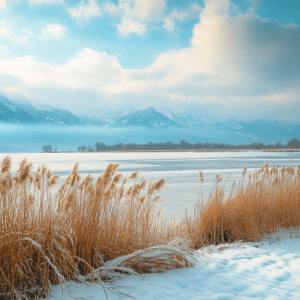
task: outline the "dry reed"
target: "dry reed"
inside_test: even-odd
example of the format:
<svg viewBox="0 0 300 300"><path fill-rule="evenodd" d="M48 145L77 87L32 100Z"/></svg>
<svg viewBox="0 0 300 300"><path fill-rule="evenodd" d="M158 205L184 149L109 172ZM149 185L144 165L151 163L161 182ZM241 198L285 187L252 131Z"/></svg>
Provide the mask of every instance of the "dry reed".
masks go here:
<svg viewBox="0 0 300 300"><path fill-rule="evenodd" d="M211 192L207 202L197 203L193 214L178 223L173 220L160 220L155 204L162 199L154 194L163 187L165 180L161 179L147 185L143 177L139 182L136 171L127 179L116 173L119 164L110 164L102 175L95 180L89 175L82 180L78 172L78 163L74 166L73 171L56 193L52 192L53 187L57 184L58 176L54 175L44 166L38 168L35 174L31 175L32 165L23 159L15 176L11 175L11 160L7 156L1 164L0 185L0 299L33 299L47 296L53 285L61 284L67 280L81 281L81 275L88 276L88 280L100 282L105 290L109 288L102 279L117 278L123 274L138 274L148 272L158 272L194 265L195 261L189 249L196 248L212 243L216 244L240 240L253 241L260 239L264 234L274 232L280 227L300 227L300 167L269 168L267 164L246 179L247 168L242 173L243 181L232 185L231 191L226 198L221 176L217 175L215 187ZM200 184L204 182L203 174L199 170ZM125 188L128 181L133 183L130 187Z"/></svg>
<svg viewBox="0 0 300 300"><path fill-rule="evenodd" d="M194 267L197 261L185 244L182 249L182 244L180 239L168 245L155 246L133 252L134 253L119 257L113 260L106 262L104 266L94 271L98 277L106 279L111 278L115 279L119 276L122 277L121 273L127 273L136 275L146 273L161 273L169 270L187 267Z"/></svg>
<svg viewBox="0 0 300 300"><path fill-rule="evenodd" d="M57 192L53 195L52 190L58 179L57 175L52 176L51 172L45 167L38 168L35 175L31 175L32 165L23 159L15 176L10 174L11 164L10 158L6 157L1 164L0 189L0 299L35 298L44 297L48 295L52 285L62 284L66 280L80 281L80 275L94 274L94 270L99 268L106 269L105 263L118 257L131 254L135 251L164 244L173 238L173 230L169 224L158 218L155 207L157 199L154 194L162 188L165 181L162 179L150 184L142 196L146 183L143 177L138 183L136 171L130 178L133 182L132 187L125 189L126 179L119 183L122 176L116 173L118 164L110 164L102 175L98 177L95 182L89 174L85 179L81 180L76 163L71 174Z"/></svg>
<svg viewBox="0 0 300 300"><path fill-rule="evenodd" d="M234 181L229 194L226 198L224 187L220 184L221 179L217 174L215 187L211 192L208 200L205 205L199 201L195 206L194 213L187 217L182 222L182 226L196 248L209 244L216 244L241 240L246 241L255 241L261 239L263 235L276 232L279 228L300 227L300 166L296 168L292 166L280 168L276 166L270 169L267 163L253 174L250 174L245 184L246 167L242 173L243 181L237 184ZM203 177L199 180L203 183Z"/></svg>

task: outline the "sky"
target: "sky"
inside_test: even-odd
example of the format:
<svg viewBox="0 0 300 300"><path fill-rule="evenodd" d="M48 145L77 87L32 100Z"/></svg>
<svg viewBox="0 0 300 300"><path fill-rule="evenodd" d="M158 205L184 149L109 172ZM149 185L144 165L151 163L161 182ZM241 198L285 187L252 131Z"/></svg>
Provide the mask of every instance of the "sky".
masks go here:
<svg viewBox="0 0 300 300"><path fill-rule="evenodd" d="M108 109L143 109L149 106L159 107L166 106L178 112L190 112L209 115L221 120L235 118L243 120L266 119L290 122L299 122L300 106L300 0L294 0L100 0L0 0L0 93L12 99L27 99L32 102L67 109L76 114Z"/></svg>

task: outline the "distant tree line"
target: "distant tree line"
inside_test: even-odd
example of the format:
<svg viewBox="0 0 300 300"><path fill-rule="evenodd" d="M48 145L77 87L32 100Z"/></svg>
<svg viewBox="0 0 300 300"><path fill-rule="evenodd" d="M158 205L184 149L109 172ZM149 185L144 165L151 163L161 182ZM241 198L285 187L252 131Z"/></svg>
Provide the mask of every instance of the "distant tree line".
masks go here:
<svg viewBox="0 0 300 300"><path fill-rule="evenodd" d="M205 143L198 142L194 144L186 141L182 139L179 143L175 143L168 141L164 143L156 143L150 142L146 144L138 144L134 143L126 144L120 143L112 145L108 145L103 142L96 142L94 146L89 145L88 148L84 145L77 147L79 152L89 151L87 152L96 151L118 151L141 150L193 150L202 149L206 150L215 149L226 150L230 149L235 150L253 150L276 149L300 149L300 141L297 137L289 140L285 146L280 142L273 144L267 144L255 142L251 144L231 145L232 144L221 143L203 142Z"/></svg>
<svg viewBox="0 0 300 300"><path fill-rule="evenodd" d="M255 142L250 144L231 145L226 143L198 142L194 144L186 141L182 139L179 143L175 143L168 141L164 143L156 143L150 142L146 144L138 144L134 143L126 144L120 143L112 145L107 145L103 142L96 142L94 146L90 145L82 145L77 147L79 152L108 151L131 151L138 150L142 151L161 150L212 150L216 149L225 150L255 150L290 149L300 149L300 141L298 138L294 138L290 140L285 145L280 142L276 142L275 144L267 144ZM43 145L42 148L42 152L50 152L57 151L57 148L52 149L52 145Z"/></svg>
<svg viewBox="0 0 300 300"><path fill-rule="evenodd" d="M57 152L58 150L58 148L57 147L53 148L52 145L43 145L42 148L42 152L54 152L52 151Z"/></svg>

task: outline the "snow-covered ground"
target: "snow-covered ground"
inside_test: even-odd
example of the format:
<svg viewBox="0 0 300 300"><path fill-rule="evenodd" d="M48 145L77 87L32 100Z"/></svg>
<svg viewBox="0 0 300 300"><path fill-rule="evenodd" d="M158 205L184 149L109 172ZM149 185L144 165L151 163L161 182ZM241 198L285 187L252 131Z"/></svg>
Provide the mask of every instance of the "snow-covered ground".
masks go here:
<svg viewBox="0 0 300 300"><path fill-rule="evenodd" d="M179 299L189 300L196 299L276 299L280 300L287 299L300 299L300 230L281 230L280 233L267 236L260 242L228 244L207 247L196 251L196 256L199 263L195 268L186 268L170 271L160 274L146 274L141 278L131 275L117 282L119 290L142 300L168 299L172 300ZM62 299L66 300L101 299L106 299L102 287L98 284L88 284L64 283L63 296L60 287L55 287L48 300L55 300ZM124 296L120 297L112 292L108 292L109 299L131 299Z"/></svg>

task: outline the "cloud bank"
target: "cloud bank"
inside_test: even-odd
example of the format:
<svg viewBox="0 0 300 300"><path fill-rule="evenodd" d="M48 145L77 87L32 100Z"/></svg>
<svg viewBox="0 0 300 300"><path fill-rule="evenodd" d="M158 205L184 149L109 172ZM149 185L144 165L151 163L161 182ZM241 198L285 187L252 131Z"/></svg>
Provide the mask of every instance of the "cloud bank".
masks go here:
<svg viewBox="0 0 300 300"><path fill-rule="evenodd" d="M7 92L16 91L35 99L36 89L73 91L82 90L98 93L100 99L107 102L116 99L151 99L155 98L167 101L199 102L204 104L225 106L238 114L249 114L250 118L263 117L262 111L273 105L279 106L275 118L288 120L287 115L280 116L283 107L293 107L292 120L296 119L300 111L300 30L296 24L284 24L262 19L253 12L243 13L228 0L207 0L199 15L199 22L195 25L189 46L183 49L170 51L160 54L153 63L144 69L124 69L115 55L97 51L89 48L82 49L76 56L64 64L56 66L41 62L31 56L21 57L0 61L0 78L9 78L1 88ZM111 13L125 12L122 22L118 27L119 33L125 36L133 32L142 35L148 30L145 20L163 20L166 30L172 31L174 27L173 19L181 20L188 17L194 9L190 8L185 12L172 11L168 18L164 19L165 1L152 0L145 6L145 1L121 0L118 6L110 6ZM92 0L82 2L74 8L73 17L87 19L92 16L88 7L97 3ZM64 30L51 23L45 30L58 38Z"/></svg>
<svg viewBox="0 0 300 300"><path fill-rule="evenodd" d="M166 29L168 32L175 31L175 22L182 22L196 17L200 9L199 5L195 3L191 4L188 8L181 10L175 9L171 12L167 13L167 0L119 0L117 5L110 1L104 1L100 2L95 0L82 0L80 3L73 7L69 7L68 11L71 17L75 19L80 23L89 21L90 18L109 16L116 18L119 20L116 25L118 32L121 36L127 37L131 34L136 34L141 36L145 34L150 30L162 24L162 28Z"/></svg>

